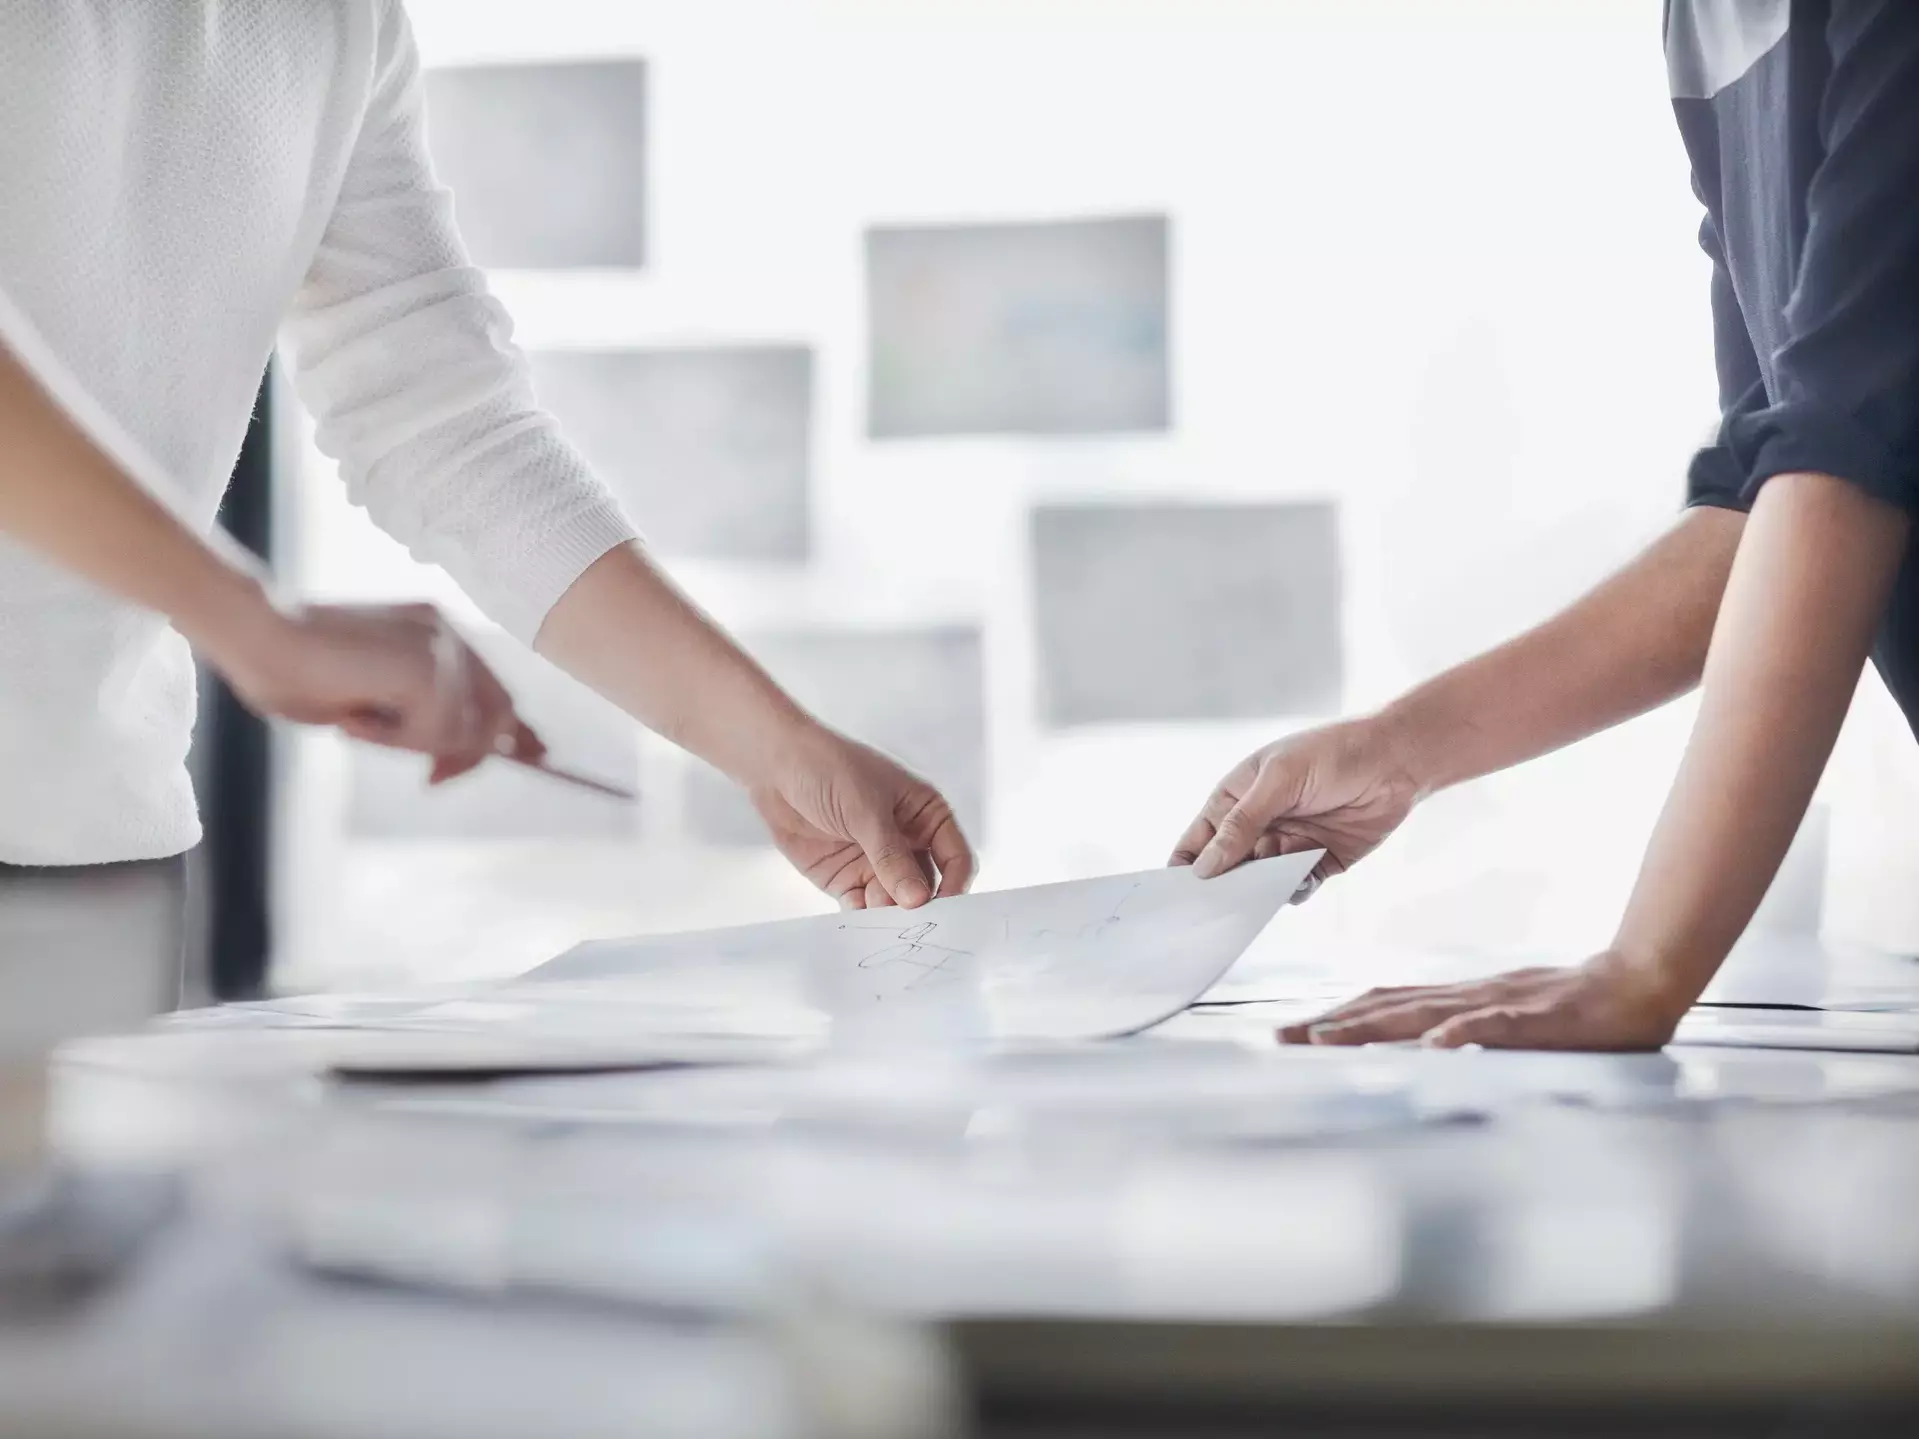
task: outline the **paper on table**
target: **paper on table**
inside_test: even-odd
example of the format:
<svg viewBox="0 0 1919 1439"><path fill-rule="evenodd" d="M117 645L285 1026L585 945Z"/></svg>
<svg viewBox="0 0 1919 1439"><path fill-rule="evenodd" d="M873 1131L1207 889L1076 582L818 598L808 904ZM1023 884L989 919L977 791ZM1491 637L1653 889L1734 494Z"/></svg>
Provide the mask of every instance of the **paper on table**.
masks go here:
<svg viewBox="0 0 1919 1439"><path fill-rule="evenodd" d="M917 910L866 910L744 927L583 945L529 973L499 996L535 1010L637 1001L653 1012L678 1004L698 1011L749 1000L757 1008L827 1018L834 1040L942 1034L961 1039L1093 1039L1136 1032L1177 1013L1214 984L1298 887L1320 855L1316 851L1261 860L1206 882L1184 867L940 899Z"/></svg>
<svg viewBox="0 0 1919 1439"><path fill-rule="evenodd" d="M1919 1015L1904 1013L1750 1009L1732 1010L1694 1009L1681 1021L1674 1036L1674 1044L1892 1054L1919 1054Z"/></svg>
<svg viewBox="0 0 1919 1439"><path fill-rule="evenodd" d="M1247 1005L1274 1002L1316 1002L1318 1009L1329 1009L1375 986L1449 984L1483 977L1536 960L1517 960L1355 941L1315 947L1311 952L1292 951L1243 960L1199 1000L1208 1006Z"/></svg>

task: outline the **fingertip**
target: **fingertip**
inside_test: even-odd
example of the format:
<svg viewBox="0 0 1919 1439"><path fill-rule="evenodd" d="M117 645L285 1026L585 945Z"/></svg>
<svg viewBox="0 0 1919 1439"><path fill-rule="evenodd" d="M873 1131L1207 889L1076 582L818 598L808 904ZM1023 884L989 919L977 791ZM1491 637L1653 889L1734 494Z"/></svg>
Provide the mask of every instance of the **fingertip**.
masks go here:
<svg viewBox="0 0 1919 1439"><path fill-rule="evenodd" d="M932 893L922 878L913 878L900 881L892 892L892 897L900 907L911 909L920 907L931 899Z"/></svg>
<svg viewBox="0 0 1919 1439"><path fill-rule="evenodd" d="M968 841L955 824L951 835L936 831L931 855L938 870L939 882L934 897L953 897L968 892L977 873L977 859Z"/></svg>
<svg viewBox="0 0 1919 1439"><path fill-rule="evenodd" d="M1167 867L1191 867L1195 863L1196 855L1184 850L1175 850L1167 860Z"/></svg>
<svg viewBox="0 0 1919 1439"><path fill-rule="evenodd" d="M1215 877L1224 869L1224 856L1217 843L1209 845L1199 853L1192 866L1197 876L1203 880Z"/></svg>
<svg viewBox="0 0 1919 1439"><path fill-rule="evenodd" d="M1314 1045L1335 1046L1349 1046L1367 1043L1379 1037L1364 1021L1343 1022L1315 1024L1309 1026L1307 1042Z"/></svg>
<svg viewBox="0 0 1919 1439"><path fill-rule="evenodd" d="M545 758L548 752L548 747L535 731L523 722L516 721L512 735L512 750L514 757L522 761L535 763Z"/></svg>
<svg viewBox="0 0 1919 1439"><path fill-rule="evenodd" d="M435 758L429 777L429 784L435 786L442 785L474 770L484 757L467 754L453 756L439 756Z"/></svg>
<svg viewBox="0 0 1919 1439"><path fill-rule="evenodd" d="M1304 1023L1281 1026L1275 1033L1281 1043L1298 1045L1310 1042L1309 1036L1310 1026Z"/></svg>

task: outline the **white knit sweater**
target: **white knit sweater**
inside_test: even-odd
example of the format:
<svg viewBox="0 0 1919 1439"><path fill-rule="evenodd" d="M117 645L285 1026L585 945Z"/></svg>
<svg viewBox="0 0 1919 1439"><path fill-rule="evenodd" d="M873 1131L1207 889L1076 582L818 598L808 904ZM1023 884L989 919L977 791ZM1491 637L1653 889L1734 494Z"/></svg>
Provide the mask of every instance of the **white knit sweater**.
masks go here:
<svg viewBox="0 0 1919 1439"><path fill-rule="evenodd" d="M529 640L549 607L593 560L633 533L613 501L535 406L507 318L465 257L424 151L418 59L399 0L0 0L0 337L115 457L195 522L209 526L242 440L258 383L281 326L299 393L356 501L422 560L442 565L505 628ZM193 663L183 641L155 616L116 602L0 538L0 863L90 863L177 854L199 838L185 761L194 709Z"/></svg>

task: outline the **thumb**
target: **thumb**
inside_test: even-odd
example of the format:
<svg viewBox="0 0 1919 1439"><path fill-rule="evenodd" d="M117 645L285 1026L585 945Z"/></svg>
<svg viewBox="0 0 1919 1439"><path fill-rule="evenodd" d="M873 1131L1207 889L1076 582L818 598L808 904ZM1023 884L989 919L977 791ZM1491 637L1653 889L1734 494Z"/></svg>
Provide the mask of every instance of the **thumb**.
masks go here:
<svg viewBox="0 0 1919 1439"><path fill-rule="evenodd" d="M890 810L871 809L855 827L854 837L870 862L877 878L894 902L904 908L915 908L932 898L932 891L921 868L913 846Z"/></svg>
<svg viewBox="0 0 1919 1439"><path fill-rule="evenodd" d="M1253 782L1216 826L1214 835L1195 860L1194 869L1201 879L1213 878L1243 863L1252 853L1255 843L1273 820L1296 804L1299 782L1295 768L1282 762L1268 762L1260 767Z"/></svg>

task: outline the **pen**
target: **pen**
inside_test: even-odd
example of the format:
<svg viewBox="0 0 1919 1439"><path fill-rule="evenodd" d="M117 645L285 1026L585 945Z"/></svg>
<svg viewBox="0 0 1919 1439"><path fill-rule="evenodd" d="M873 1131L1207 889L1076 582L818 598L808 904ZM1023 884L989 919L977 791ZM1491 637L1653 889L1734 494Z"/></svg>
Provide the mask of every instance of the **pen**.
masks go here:
<svg viewBox="0 0 1919 1439"><path fill-rule="evenodd" d="M502 735L497 739L494 753L497 757L520 765L558 781L607 797L627 802L637 802L639 795L633 788L587 775L553 763L543 756L533 759L523 757L513 752L511 737ZM398 723L398 717L380 709L369 709L361 712L361 718L390 726Z"/></svg>
<svg viewBox="0 0 1919 1439"><path fill-rule="evenodd" d="M502 755L512 762L556 780L608 797L634 803L639 797L637 791L631 788L586 775L555 764L545 759L534 760L512 755Z"/></svg>

